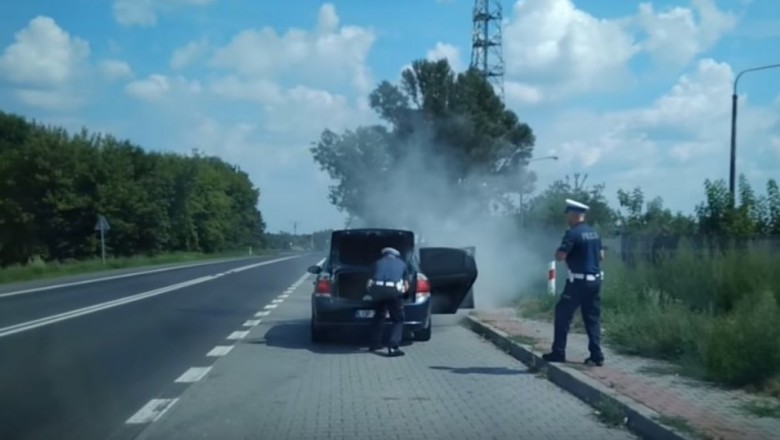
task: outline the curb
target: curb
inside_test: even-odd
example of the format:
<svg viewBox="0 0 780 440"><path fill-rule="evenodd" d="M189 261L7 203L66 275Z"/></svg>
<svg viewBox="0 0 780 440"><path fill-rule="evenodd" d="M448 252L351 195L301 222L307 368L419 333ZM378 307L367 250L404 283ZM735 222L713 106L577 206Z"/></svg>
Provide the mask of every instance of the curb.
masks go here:
<svg viewBox="0 0 780 440"><path fill-rule="evenodd" d="M551 382L595 408L598 402L606 402L619 408L625 417L624 425L628 430L646 440L693 440L694 437L681 434L657 421L661 414L629 398L618 393L597 381L572 368L546 362L530 348L511 340L508 334L484 322L473 316L468 316L463 321L463 325L492 343L498 348L504 351L530 368L545 368L547 372L546 376Z"/></svg>

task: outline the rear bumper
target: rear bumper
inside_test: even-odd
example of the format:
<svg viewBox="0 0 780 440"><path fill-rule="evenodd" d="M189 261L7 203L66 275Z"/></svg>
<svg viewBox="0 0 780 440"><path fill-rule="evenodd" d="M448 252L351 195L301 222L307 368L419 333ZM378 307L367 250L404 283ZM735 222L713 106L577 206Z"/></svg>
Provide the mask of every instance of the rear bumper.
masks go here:
<svg viewBox="0 0 780 440"><path fill-rule="evenodd" d="M372 310L370 303L356 302L347 302L337 299L316 297L312 296L312 318L315 325L322 328L368 327L372 324L373 318L356 317L358 310ZM404 329L410 331L424 330L430 322L431 310L430 298L418 303L404 303Z"/></svg>

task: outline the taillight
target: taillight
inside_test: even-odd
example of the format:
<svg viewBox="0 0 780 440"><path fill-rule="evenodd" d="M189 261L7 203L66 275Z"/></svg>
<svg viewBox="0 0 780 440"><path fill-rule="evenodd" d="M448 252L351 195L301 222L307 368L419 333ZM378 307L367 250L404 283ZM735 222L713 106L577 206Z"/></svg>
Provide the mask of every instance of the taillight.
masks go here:
<svg viewBox="0 0 780 440"><path fill-rule="evenodd" d="M422 275L418 275L416 286L416 291L415 298L416 302L420 302L426 298L430 296L430 284L428 279L423 277Z"/></svg>
<svg viewBox="0 0 780 440"><path fill-rule="evenodd" d="M331 292L331 284L329 279L318 279L315 285L315 295L320 296L330 296Z"/></svg>

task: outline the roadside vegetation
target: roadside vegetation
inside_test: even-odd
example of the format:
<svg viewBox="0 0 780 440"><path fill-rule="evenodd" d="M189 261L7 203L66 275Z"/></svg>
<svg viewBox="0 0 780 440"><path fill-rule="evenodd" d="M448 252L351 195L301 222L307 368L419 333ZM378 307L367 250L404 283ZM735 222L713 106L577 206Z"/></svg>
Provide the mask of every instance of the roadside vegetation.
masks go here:
<svg viewBox="0 0 780 440"><path fill-rule="evenodd" d="M612 214L617 229L606 233L620 234L623 247L608 253L602 303L606 343L623 353L673 361L679 364L682 372L726 385L760 390L780 398L780 264L780 192L774 180L767 181L765 194L759 197L742 177L736 207L730 208L730 197L724 181L705 182L705 200L691 217L670 214L658 198L645 205L642 190L619 193L620 206ZM539 295L520 301L524 316L551 319L557 296Z"/></svg>
<svg viewBox="0 0 780 440"><path fill-rule="evenodd" d="M187 261L221 255L236 249L247 254L251 246L256 253L265 248L263 219L258 207L259 193L245 173L235 166L197 152L188 155L147 151L128 141L85 131L73 134L60 128L46 126L0 111L0 261L0 282L15 281L46 275L79 273L100 269ZM105 216L110 228L105 234L107 265L102 265L100 234L95 229L99 214Z"/></svg>

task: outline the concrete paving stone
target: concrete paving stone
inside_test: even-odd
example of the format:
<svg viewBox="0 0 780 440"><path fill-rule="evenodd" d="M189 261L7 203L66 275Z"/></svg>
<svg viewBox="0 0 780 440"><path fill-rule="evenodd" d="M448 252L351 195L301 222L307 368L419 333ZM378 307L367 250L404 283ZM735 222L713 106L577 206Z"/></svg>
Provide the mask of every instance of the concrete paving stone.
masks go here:
<svg viewBox="0 0 780 440"><path fill-rule="evenodd" d="M225 357L220 358L205 378L187 389L175 406L140 434L141 440L214 439L224 440L241 439L397 439L424 438L432 440L470 438L503 440L532 439L632 439L637 438L625 430L606 427L597 420L589 406L545 380L529 372L524 365L459 325L453 316L436 316L432 341L414 343L405 347L406 356L392 359L366 352L364 348L338 342L317 346L309 342L309 285L307 281L269 315Z"/></svg>

